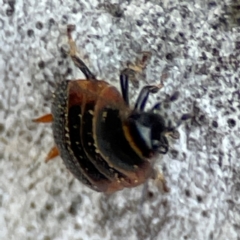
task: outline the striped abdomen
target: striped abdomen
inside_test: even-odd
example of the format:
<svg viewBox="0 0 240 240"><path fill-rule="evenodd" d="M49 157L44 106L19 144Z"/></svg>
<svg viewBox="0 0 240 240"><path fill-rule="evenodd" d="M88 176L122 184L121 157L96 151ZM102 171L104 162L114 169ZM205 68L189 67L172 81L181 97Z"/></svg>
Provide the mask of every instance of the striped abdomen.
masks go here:
<svg viewBox="0 0 240 240"><path fill-rule="evenodd" d="M151 173L151 165L147 159L143 157L140 150L129 136L131 129L128 129L127 118L130 111L124 102L121 95L114 87L103 81L95 80L90 81L86 80L78 80L74 81L65 81L58 87L52 109L53 119L53 131L56 144L67 168L83 183L95 190L103 192L113 192L121 189L125 187L133 187L142 183L148 178Z"/></svg>

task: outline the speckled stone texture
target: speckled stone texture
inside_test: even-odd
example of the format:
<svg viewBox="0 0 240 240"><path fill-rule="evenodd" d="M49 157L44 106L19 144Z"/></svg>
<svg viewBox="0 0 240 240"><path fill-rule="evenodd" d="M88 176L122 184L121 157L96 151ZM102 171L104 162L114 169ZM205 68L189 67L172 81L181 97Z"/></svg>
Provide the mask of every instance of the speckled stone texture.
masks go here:
<svg viewBox="0 0 240 240"><path fill-rule="evenodd" d="M240 67L240 1L221 0L195 0L191 1L169 0L146 0L112 1L82 0L74 1L0 0L0 207L0 240L81 240L120 239L143 240L240 240L240 135L239 131L240 105ZM144 84L158 84L164 80L164 88L149 100L149 105L168 98L177 90L180 94L178 100L171 104L164 104L164 112L175 121L184 113L193 113L193 118L179 127L180 139L171 143L171 149L167 155L160 156L156 164L156 168L163 168L170 191L167 195L162 193L151 179L143 190L143 186L124 190L112 195L106 195L94 192L73 178L59 157L47 164L43 163L45 156L54 143L50 124L34 124L31 119L49 112L51 104L51 93L58 82L65 78L73 79L78 77L80 73L73 65L70 59L62 50L67 47L66 24L76 24L76 30L73 34L79 49L79 54L97 77L104 79L117 86L120 71L128 61L133 61L141 51L152 51L152 57L144 74L139 77L139 88L130 87L132 104Z"/></svg>

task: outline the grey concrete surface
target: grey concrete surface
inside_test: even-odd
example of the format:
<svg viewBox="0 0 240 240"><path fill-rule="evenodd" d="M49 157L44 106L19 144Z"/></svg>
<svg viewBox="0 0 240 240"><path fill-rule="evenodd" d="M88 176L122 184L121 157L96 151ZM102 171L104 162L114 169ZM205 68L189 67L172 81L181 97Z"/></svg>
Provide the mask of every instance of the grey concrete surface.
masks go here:
<svg viewBox="0 0 240 240"><path fill-rule="evenodd" d="M79 240L120 239L143 240L240 240L240 141L239 124L240 94L239 90L240 70L240 26L239 1L221 0L214 1L200 0L187 1L156 0L102 1L92 0L64 1L54 0L50 1L22 0L12 1L0 0L0 240L7 240ZM164 112L175 121L185 112L193 113L194 118L179 127L180 139L172 142L168 155L160 156L155 166L163 169L170 190L169 194L162 194L153 181L149 181L145 192L142 186L132 189L126 189L112 195L96 193L82 185L68 171L59 157L45 165L44 158L53 144L51 124L34 124L30 119L49 112L51 105L51 93L58 82L68 73L68 79L76 79L80 74L68 58L60 50L67 46L66 24L76 24L76 30L73 34L81 55L87 64L98 77L118 86L119 73L128 61L134 61L140 51L152 51L152 57L145 72L139 79L139 88L131 87L131 100L133 104L141 86L148 84L157 84L164 80L164 88L150 99L149 105L167 98L176 90L180 92L178 100L165 108Z"/></svg>

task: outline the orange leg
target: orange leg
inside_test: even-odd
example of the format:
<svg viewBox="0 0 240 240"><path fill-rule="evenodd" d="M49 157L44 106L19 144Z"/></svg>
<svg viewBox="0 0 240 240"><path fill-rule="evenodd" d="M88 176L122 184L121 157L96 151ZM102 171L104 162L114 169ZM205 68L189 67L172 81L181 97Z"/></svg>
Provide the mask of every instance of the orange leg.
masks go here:
<svg viewBox="0 0 240 240"><path fill-rule="evenodd" d="M53 117L52 114L47 114L45 115L40 117L32 120L33 122L42 123L48 123L53 121Z"/></svg>
<svg viewBox="0 0 240 240"><path fill-rule="evenodd" d="M45 160L46 163L53 159L54 158L59 155L59 152L56 146L54 146L49 152Z"/></svg>
<svg viewBox="0 0 240 240"><path fill-rule="evenodd" d="M155 169L154 174L152 178L154 179L155 183L159 190L161 190L163 192L168 193L170 190L167 185L166 181L163 174L158 170L156 170Z"/></svg>
<svg viewBox="0 0 240 240"><path fill-rule="evenodd" d="M71 34L74 29L75 31L75 25L69 25L67 26L67 30L68 42L70 47L70 51L69 54L76 67L78 67L82 72L85 75L86 79L91 80L96 79L96 78L91 72L86 65L77 55L77 49L76 44L72 38Z"/></svg>
<svg viewBox="0 0 240 240"><path fill-rule="evenodd" d="M40 117L32 120L33 122L42 123L49 123L53 121L53 117L52 114L47 114L45 115ZM45 160L46 163L54 158L59 155L59 152L56 146L54 146L49 152Z"/></svg>

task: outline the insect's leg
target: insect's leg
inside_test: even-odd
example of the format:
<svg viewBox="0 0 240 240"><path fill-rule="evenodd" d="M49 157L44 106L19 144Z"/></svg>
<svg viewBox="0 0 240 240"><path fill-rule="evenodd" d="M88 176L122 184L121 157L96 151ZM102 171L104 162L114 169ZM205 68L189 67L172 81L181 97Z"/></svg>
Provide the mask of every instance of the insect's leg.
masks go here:
<svg viewBox="0 0 240 240"><path fill-rule="evenodd" d="M168 103L169 102L173 102L177 100L179 96L179 92L178 91L174 92L167 100L163 101ZM157 103L153 106L151 110L153 111L157 110L156 111L160 110L161 106L162 103L159 102Z"/></svg>
<svg viewBox="0 0 240 240"><path fill-rule="evenodd" d="M40 117L32 120L33 122L42 123L48 123L53 121L53 117L52 114L47 114L45 115Z"/></svg>
<svg viewBox="0 0 240 240"><path fill-rule="evenodd" d="M143 111L145 106L148 99L149 93L157 93L163 85L161 84L159 85L148 85L142 88L142 89L139 95L135 104L135 105L134 109L137 110Z"/></svg>
<svg viewBox="0 0 240 240"><path fill-rule="evenodd" d="M163 174L158 170L154 169L154 170L151 177L150 178L154 180L156 186L161 192L162 193L168 193L170 190L167 185L166 181ZM141 199L138 208L138 214L141 216L143 213L143 205L147 196L150 192L149 191L149 178L144 184L143 186Z"/></svg>
<svg viewBox="0 0 240 240"><path fill-rule="evenodd" d="M141 59L137 58L134 64L130 63L128 63L127 67L132 70L136 72L137 73L142 73L143 70L146 66L151 56L151 52L143 51L142 53L141 51L142 57Z"/></svg>
<svg viewBox="0 0 240 240"><path fill-rule="evenodd" d="M166 193L170 191L170 189L168 187L165 179L163 173L158 170L155 170L154 172L153 179L154 179L157 186L161 191Z"/></svg>
<svg viewBox="0 0 240 240"><path fill-rule="evenodd" d="M161 108L161 102L158 102L152 107L151 111L156 112L154 111L159 111Z"/></svg>
<svg viewBox="0 0 240 240"><path fill-rule="evenodd" d="M174 139L179 139L180 135L178 131L176 129L185 121L187 121L193 117L194 116L190 113L186 113L185 115L184 113L178 121L176 125L177 126L172 127L170 122L169 121L168 127L169 131L165 134L168 135Z"/></svg>
<svg viewBox="0 0 240 240"><path fill-rule="evenodd" d="M145 68L147 64L147 60L150 58L151 54L150 52L141 52L142 56L142 58L137 58L137 59L133 65L131 62L128 62L127 65L127 69L126 67L123 71L122 70L120 75L124 75L129 78L127 79L132 82L132 84L136 87L138 87L138 82L136 76L138 73L142 73L143 69Z"/></svg>
<svg viewBox="0 0 240 240"><path fill-rule="evenodd" d="M127 104L128 106L129 104L129 99L128 92L129 86L128 88L129 80L135 85L137 84L136 78L136 74L139 73L141 73L144 68L146 67L146 63L149 58L150 58L151 54L152 53L146 52L142 52L143 55L141 59L137 59L135 63L136 64L128 63L126 68L120 72L120 82L122 94L123 98Z"/></svg>
<svg viewBox="0 0 240 240"><path fill-rule="evenodd" d="M154 169L150 178L150 179L154 180L154 182L157 187L162 193L167 193L171 191L167 185L165 178L163 174L160 170ZM150 182L146 181L143 186L142 195L142 197L139 208L141 211L142 207L143 203L144 203L145 197L147 194L149 190L149 183Z"/></svg>
<svg viewBox="0 0 240 240"><path fill-rule="evenodd" d="M70 50L69 54L75 65L82 71L86 78L86 79L91 80L95 80L96 78L91 72L85 64L77 55L77 48L75 43L73 39L72 38L71 33L75 28L75 26L73 25L68 25L67 28L67 32L68 40L70 48Z"/></svg>
<svg viewBox="0 0 240 240"><path fill-rule="evenodd" d="M129 106L129 78L127 73L127 69L126 69L122 71L120 75L120 83L122 96L126 104Z"/></svg>
<svg viewBox="0 0 240 240"><path fill-rule="evenodd" d="M143 185L142 192L140 200L138 207L138 213L140 217L144 212L142 211L144 210L143 206L146 199L147 195L149 191L149 187L148 185L149 181L147 180Z"/></svg>
<svg viewBox="0 0 240 240"><path fill-rule="evenodd" d="M45 162L48 162L54 158L59 155L59 152L56 146L54 146L49 152L45 160Z"/></svg>

